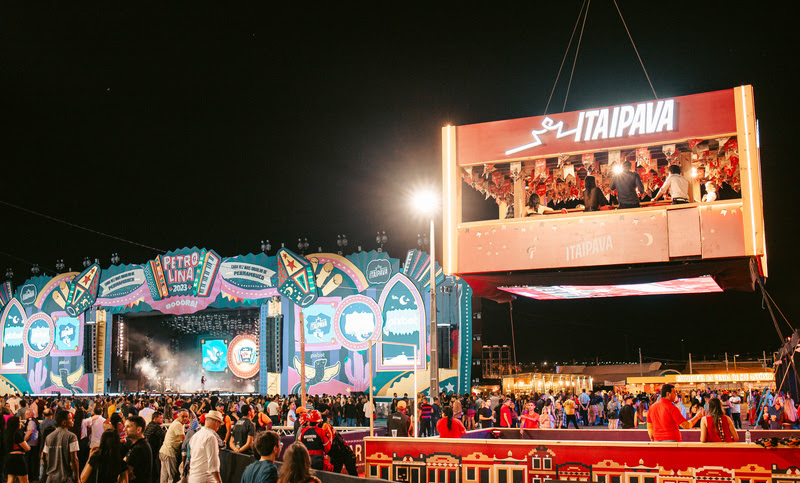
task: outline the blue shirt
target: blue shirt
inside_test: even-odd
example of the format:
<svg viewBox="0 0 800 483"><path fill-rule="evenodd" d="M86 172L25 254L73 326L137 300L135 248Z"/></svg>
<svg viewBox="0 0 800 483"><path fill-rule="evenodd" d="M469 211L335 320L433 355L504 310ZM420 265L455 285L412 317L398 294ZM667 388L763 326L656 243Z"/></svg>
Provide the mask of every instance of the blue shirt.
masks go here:
<svg viewBox="0 0 800 483"><path fill-rule="evenodd" d="M263 461L257 461L246 467L242 475L241 483L276 483L278 478L278 473L277 468L272 461L265 460Z"/></svg>

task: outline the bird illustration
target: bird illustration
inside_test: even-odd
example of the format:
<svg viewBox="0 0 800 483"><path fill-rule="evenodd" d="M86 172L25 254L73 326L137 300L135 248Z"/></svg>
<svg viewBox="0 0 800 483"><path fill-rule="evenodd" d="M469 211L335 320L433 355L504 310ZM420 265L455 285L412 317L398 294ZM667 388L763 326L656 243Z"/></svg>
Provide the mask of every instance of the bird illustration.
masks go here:
<svg viewBox="0 0 800 483"><path fill-rule="evenodd" d="M50 380L55 386L66 389L74 393L79 392L83 393L83 390L72 385L76 384L80 380L83 375L83 365L75 373L70 374L68 369L63 367L59 369L59 373L58 375L52 372L50 374Z"/></svg>
<svg viewBox="0 0 800 483"><path fill-rule="evenodd" d="M213 364L219 364L219 359L223 352L216 347L212 347L206 350L208 357L204 358L204 362L209 362L209 361Z"/></svg>
<svg viewBox="0 0 800 483"><path fill-rule="evenodd" d="M311 386L329 381L340 372L340 361L331 366L326 366L327 360L326 358L315 359L313 366L305 364L306 390L310 389ZM299 359L295 355L293 362L293 366L299 375L300 374L301 366ZM293 389L292 393L296 394L299 393L300 382Z"/></svg>

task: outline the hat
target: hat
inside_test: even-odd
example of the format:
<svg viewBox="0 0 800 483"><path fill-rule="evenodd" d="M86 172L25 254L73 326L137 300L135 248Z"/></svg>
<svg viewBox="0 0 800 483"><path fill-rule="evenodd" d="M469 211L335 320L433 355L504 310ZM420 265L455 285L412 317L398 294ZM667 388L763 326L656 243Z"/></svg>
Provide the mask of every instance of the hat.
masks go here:
<svg viewBox="0 0 800 483"><path fill-rule="evenodd" d="M206 416L207 420L208 418L216 420L219 422L223 422L223 417L222 415L219 411L214 410L210 411L206 414Z"/></svg>
<svg viewBox="0 0 800 483"><path fill-rule="evenodd" d="M307 408L303 407L298 407L296 410L296 414L302 414L308 412Z"/></svg>
<svg viewBox="0 0 800 483"><path fill-rule="evenodd" d="M407 403L404 401L402 400L397 403L397 408L400 409L404 409L407 407Z"/></svg>

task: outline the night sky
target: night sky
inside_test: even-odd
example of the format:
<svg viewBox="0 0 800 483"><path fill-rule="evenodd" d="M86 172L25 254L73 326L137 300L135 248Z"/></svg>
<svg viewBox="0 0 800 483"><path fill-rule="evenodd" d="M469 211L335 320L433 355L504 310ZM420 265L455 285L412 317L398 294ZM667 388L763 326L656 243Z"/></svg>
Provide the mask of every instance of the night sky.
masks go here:
<svg viewBox="0 0 800 483"><path fill-rule="evenodd" d="M307 237L312 250L336 251L336 234L347 234L348 250L376 248L375 232L386 230L390 255L401 259L427 225L409 211L407 199L419 186L441 187L441 127L543 114L582 2L518 2L474 9L468 4L351 3L258 9L242 6L192 4L169 10L162 3L74 7L50 1L34 8L24 2L0 7L0 102L3 170L0 183L0 271L12 267L18 285L28 276L32 262L53 274L57 258L79 271L83 257L98 258L106 268L114 251L127 263L143 263L158 251L69 226L11 207L8 203L149 247L165 250L197 245L227 256L259 251L261 239L296 250L297 237ZM796 28L787 13L752 2L657 2L618 2L659 98L753 85L760 127L764 198L770 276L766 288L795 326L800 308L795 292L797 215L792 212L797 148ZM646 358L680 359L686 354L759 353L776 349L779 339L757 292L564 302L514 301L518 360L632 359L640 346ZM653 95L612 1L592 1L565 111L653 99ZM511 344L507 306L486 302L485 319L495 322L483 342ZM496 206L465 188L465 219L496 216ZM548 112L562 111L577 35Z"/></svg>

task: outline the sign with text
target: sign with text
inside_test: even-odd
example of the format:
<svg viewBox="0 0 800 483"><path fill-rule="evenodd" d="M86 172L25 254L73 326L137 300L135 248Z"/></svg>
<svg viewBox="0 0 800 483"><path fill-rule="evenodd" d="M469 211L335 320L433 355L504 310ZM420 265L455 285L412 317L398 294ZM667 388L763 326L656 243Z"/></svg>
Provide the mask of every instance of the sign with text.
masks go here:
<svg viewBox="0 0 800 483"><path fill-rule="evenodd" d="M541 116L461 126L456 127L457 161L460 166L531 157L554 157L560 154L581 151L600 151L629 146L662 143L679 139L702 138L737 132L733 89L720 91L624 105Z"/></svg>

